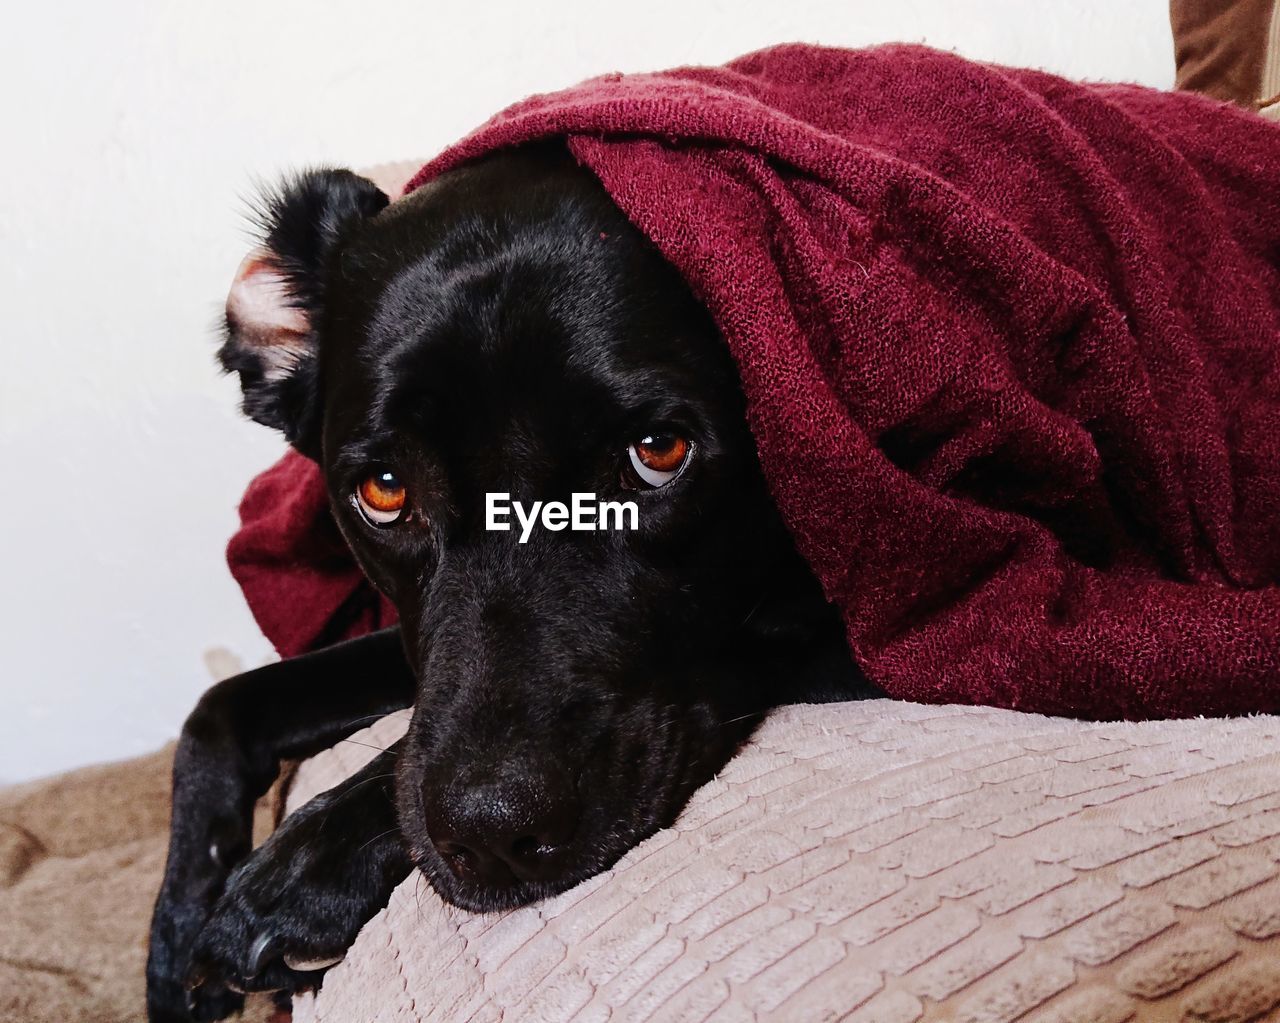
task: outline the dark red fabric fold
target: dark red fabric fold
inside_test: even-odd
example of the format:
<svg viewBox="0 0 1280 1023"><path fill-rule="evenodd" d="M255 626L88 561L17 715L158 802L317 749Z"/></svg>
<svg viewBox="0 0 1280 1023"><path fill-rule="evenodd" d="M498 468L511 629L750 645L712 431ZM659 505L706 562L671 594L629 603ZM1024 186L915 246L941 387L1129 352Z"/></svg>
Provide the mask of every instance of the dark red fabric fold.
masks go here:
<svg viewBox="0 0 1280 1023"><path fill-rule="evenodd" d="M725 66L603 78L514 105L425 167L409 188L484 153L537 138L561 135L622 209L681 272L712 311L739 366L764 470L799 547L844 615L852 651L869 676L893 696L1099 717L1177 716L1280 710L1280 127L1211 99L1120 85L1079 85L1042 73L978 64L922 47L892 46L856 51L785 45Z"/></svg>
<svg viewBox="0 0 1280 1023"><path fill-rule="evenodd" d="M396 622L393 605L376 593L356 564L331 515L323 481L316 463L292 450L277 463L253 480L239 506L241 526L228 544L227 557L232 574L241 587L257 623L282 657L289 657L338 640L358 636Z"/></svg>

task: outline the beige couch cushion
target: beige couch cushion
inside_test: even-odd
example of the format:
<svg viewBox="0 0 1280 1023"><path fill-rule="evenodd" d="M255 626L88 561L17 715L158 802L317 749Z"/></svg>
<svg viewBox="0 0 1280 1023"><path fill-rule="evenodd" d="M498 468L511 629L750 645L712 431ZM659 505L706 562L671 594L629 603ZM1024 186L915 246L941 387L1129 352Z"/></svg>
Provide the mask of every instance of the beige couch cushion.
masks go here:
<svg viewBox="0 0 1280 1023"><path fill-rule="evenodd" d="M151 755L117 763L98 765L0 790L0 1023L141 1023L145 1018L144 972L150 916L167 851L173 747L168 747ZM273 1016L270 998L253 995L239 1023L264 1023ZM261 802L254 832L264 838L274 819L272 800Z"/></svg>
<svg viewBox="0 0 1280 1023"><path fill-rule="evenodd" d="M316 995L297 999L295 1023L446 1021L853 1020L893 1023L920 1020L1002 1021L1243 1020L1268 1016L1280 1003L1280 718L1093 724L980 708L922 706L884 701L780 709L715 780L698 792L676 825L640 844L613 869L548 902L497 915L474 915L444 904L416 873L402 885ZM291 797L294 804L355 769L374 753L367 744L346 743L302 768ZM359 742L385 746L402 732L404 714L375 725Z"/></svg>

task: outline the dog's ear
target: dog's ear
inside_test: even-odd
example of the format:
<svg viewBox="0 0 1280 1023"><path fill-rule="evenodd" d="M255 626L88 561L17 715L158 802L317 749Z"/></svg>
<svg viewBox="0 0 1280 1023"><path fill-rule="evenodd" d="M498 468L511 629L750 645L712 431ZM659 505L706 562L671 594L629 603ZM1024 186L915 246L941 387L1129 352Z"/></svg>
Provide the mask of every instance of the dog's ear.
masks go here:
<svg viewBox="0 0 1280 1023"><path fill-rule="evenodd" d="M320 169L299 174L264 196L259 208L263 242L245 258L238 270L227 299L225 339L217 355L225 370L239 374L245 413L254 420L282 431L291 444L312 457L318 456L320 412L316 369L317 329L324 312L327 280L337 251L352 228L386 207L389 198L371 182L346 170Z"/></svg>

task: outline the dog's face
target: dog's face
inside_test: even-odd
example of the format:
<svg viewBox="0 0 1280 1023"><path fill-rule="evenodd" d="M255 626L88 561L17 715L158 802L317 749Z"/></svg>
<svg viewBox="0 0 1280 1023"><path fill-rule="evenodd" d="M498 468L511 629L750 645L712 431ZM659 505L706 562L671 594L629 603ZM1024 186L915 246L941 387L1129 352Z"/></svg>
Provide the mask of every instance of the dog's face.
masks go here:
<svg viewBox="0 0 1280 1023"><path fill-rule="evenodd" d="M672 820L692 791L719 769L768 708L795 696L785 685L817 651L841 647L838 625L783 529L760 472L734 367L712 321L680 278L614 207L596 181L555 147L507 152L446 176L391 206L369 183L344 172L315 172L286 187L267 208L266 246L243 266L230 300L224 363L241 373L248 413L279 428L322 465L337 521L365 572L398 607L406 652L419 680L419 693L398 771L401 822L414 857L442 896L466 908L497 909L554 893L606 867L641 838ZM489 528L491 494L530 509L537 502L571 502L574 493L636 505L634 527L585 531L521 525L512 512L507 531Z"/></svg>

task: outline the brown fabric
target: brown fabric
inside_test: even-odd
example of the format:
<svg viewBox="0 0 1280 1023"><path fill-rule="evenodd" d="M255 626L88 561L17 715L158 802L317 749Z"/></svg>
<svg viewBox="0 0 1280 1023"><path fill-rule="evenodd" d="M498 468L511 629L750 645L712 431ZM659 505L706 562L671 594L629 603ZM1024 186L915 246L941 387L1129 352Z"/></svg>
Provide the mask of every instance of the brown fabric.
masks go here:
<svg viewBox="0 0 1280 1023"><path fill-rule="evenodd" d="M126 762L90 767L46 780L0 789L0 1023L131 1023L144 1020L144 968L149 917L165 859L169 813L170 776L173 750L171 746L151 755ZM255 1001L244 1020L266 1021L272 1006L264 999ZM264 805L257 824L261 833L269 829L272 816Z"/></svg>
<svg viewBox="0 0 1280 1023"><path fill-rule="evenodd" d="M1252 108L1257 107L1261 92L1274 0L1170 0L1170 20L1174 38L1177 88L1202 93Z"/></svg>

